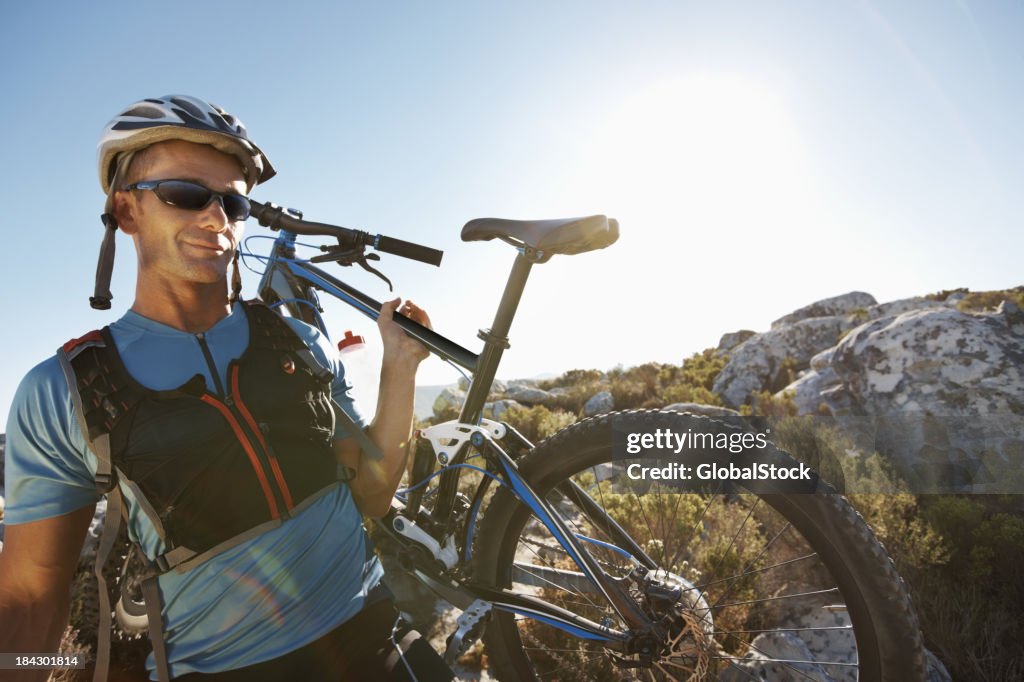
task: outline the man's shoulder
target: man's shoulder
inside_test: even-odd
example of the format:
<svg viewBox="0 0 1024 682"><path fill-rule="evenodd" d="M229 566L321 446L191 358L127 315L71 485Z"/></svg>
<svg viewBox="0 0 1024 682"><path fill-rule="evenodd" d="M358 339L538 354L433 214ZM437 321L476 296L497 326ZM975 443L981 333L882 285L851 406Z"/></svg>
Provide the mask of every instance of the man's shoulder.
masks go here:
<svg viewBox="0 0 1024 682"><path fill-rule="evenodd" d="M64 373L56 354L54 353L30 369L23 378L16 392L14 400L15 405L28 401L34 403L33 408L37 409L45 404L64 404L69 396L68 388Z"/></svg>
<svg viewBox="0 0 1024 682"><path fill-rule="evenodd" d="M62 368L55 354L40 362L27 372L20 382L12 400L7 427L8 432L19 430L36 433L55 433L68 424L69 416L73 415L70 391Z"/></svg>
<svg viewBox="0 0 1024 682"><path fill-rule="evenodd" d="M297 318L283 316L282 318L303 342L314 352L324 356L322 360L329 360L334 353L335 350L329 338L317 327Z"/></svg>
<svg viewBox="0 0 1024 682"><path fill-rule="evenodd" d="M324 334L317 327L297 318L282 316L282 318L299 337L308 344L318 343L325 339Z"/></svg>

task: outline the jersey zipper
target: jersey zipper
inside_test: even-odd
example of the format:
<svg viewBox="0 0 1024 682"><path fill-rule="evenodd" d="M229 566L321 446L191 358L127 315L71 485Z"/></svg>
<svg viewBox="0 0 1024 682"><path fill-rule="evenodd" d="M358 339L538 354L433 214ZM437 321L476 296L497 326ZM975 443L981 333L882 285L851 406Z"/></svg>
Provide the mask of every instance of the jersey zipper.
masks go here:
<svg viewBox="0 0 1024 682"><path fill-rule="evenodd" d="M226 394L211 352L206 342L204 333L196 333L196 337L207 364L209 370L214 382L218 396L225 398Z"/></svg>
<svg viewBox="0 0 1024 682"><path fill-rule="evenodd" d="M245 405L241 402L241 410L236 402L238 390L238 364L233 364L229 368L232 378L232 393L226 393L203 333L197 333L196 337L215 383L217 393L223 400L207 393L202 396L202 400L218 409L230 425L247 456L260 484L272 518L277 519L293 507L290 494L276 459L263 439L262 434ZM271 470L278 487L272 487L267 471Z"/></svg>

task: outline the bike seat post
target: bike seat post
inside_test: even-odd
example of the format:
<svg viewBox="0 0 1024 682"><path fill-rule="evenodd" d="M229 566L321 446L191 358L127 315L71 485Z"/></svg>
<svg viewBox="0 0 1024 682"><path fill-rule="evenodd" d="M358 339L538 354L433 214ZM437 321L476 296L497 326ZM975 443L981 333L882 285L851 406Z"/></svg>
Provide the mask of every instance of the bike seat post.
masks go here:
<svg viewBox="0 0 1024 682"><path fill-rule="evenodd" d="M485 342L459 420L464 423L477 424L482 416L482 412L504 350L509 347L508 334L533 264L532 260L520 252L514 263L491 327L480 331L478 335Z"/></svg>

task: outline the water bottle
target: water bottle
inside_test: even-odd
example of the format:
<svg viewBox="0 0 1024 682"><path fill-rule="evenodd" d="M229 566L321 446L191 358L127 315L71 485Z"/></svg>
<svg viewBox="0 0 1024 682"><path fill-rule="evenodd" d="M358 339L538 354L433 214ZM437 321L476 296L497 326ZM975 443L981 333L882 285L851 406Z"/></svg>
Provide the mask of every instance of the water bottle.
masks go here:
<svg viewBox="0 0 1024 682"><path fill-rule="evenodd" d="M352 330L346 330L343 338L338 341L337 345L346 377L353 387L352 392L358 409L367 419L371 418L375 411L379 380L378 375L367 353L365 340L363 336L354 334Z"/></svg>

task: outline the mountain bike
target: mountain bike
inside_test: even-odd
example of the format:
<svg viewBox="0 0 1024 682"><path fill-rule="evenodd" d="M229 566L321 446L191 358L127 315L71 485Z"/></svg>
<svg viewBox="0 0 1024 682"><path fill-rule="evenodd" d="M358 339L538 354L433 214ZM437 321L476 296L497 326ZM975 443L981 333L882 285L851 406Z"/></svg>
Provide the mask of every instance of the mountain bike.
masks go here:
<svg viewBox="0 0 1024 682"><path fill-rule="evenodd" d="M618 238L618 222L601 215L562 220L522 221L483 219L468 222L461 233L464 241L501 239L517 252L491 327L479 331L483 348L478 354L396 313L395 321L436 355L468 373L471 381L458 418L420 430L407 487L396 493L390 512L378 523L396 542L401 568L463 612L448 640L446 657L451 662L482 637L491 673L501 680L923 680L925 667L921 636L908 593L889 556L859 514L832 487L815 476L797 492L774 480L743 480L684 486L669 480L634 480L624 475L630 464L660 464L649 451L622 457L622 434L668 431L732 438L750 429L738 421L660 410L613 412L579 421L534 445L508 423L485 418L487 401L530 270L558 254L575 254L609 246ZM317 266L323 262L358 265L378 275L376 250L439 266L442 253L414 243L304 219L300 212L254 201L252 217L277 232L258 286L260 298L283 314L305 320L330 336L321 315L320 295L334 296L374 320L379 315L380 303ZM796 460L769 443L764 448L725 455L729 462L794 467ZM298 235L335 238L311 259L297 257ZM708 460L709 452L698 447L680 450L673 462L684 466Z"/></svg>

